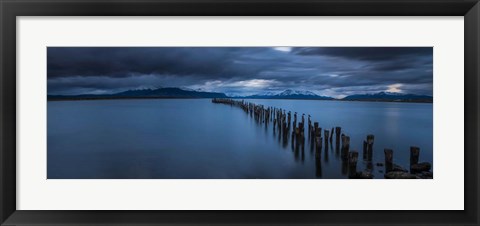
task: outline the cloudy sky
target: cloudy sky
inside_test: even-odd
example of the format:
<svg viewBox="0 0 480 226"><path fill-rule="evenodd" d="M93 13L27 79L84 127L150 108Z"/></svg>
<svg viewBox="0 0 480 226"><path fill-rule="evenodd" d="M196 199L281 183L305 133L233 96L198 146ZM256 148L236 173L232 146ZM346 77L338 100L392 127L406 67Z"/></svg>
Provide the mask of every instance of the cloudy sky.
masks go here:
<svg viewBox="0 0 480 226"><path fill-rule="evenodd" d="M275 93L288 89L312 91L316 94L340 98L347 95L381 92L382 91L432 95L433 83L433 49L429 47L250 47L129 47L47 47L47 57L48 95L102 94L119 92L131 89L174 87L197 90L223 92L229 95L249 95L268 92Z"/></svg>

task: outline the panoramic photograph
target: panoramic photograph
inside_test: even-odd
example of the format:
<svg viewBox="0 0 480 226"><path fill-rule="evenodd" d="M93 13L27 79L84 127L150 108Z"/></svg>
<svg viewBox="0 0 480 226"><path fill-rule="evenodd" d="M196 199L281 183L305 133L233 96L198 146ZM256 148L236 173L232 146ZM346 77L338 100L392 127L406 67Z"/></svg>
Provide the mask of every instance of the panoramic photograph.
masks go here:
<svg viewBox="0 0 480 226"><path fill-rule="evenodd" d="M433 47L267 47L47 47L47 179L433 179Z"/></svg>

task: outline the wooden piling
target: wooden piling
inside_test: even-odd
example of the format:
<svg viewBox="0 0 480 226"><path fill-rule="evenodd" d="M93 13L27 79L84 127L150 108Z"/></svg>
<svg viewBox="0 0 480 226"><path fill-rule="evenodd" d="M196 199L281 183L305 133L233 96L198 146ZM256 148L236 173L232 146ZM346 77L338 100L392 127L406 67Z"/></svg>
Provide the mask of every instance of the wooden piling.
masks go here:
<svg viewBox="0 0 480 226"><path fill-rule="evenodd" d="M411 147L410 148L410 170L411 170L413 165L418 164L419 161L420 149L421 148L413 146Z"/></svg>
<svg viewBox="0 0 480 226"><path fill-rule="evenodd" d="M316 136L315 139L315 151L316 149L315 154L316 156L320 156L322 147L322 137L320 136Z"/></svg>
<svg viewBox="0 0 480 226"><path fill-rule="evenodd" d="M363 159L368 161L372 161L373 152L374 136L374 135L369 134L371 135L367 135L367 137L365 141L363 141Z"/></svg>
<svg viewBox="0 0 480 226"><path fill-rule="evenodd" d="M289 110L288 115L288 127L290 127L291 121L291 113Z"/></svg>
<svg viewBox="0 0 480 226"><path fill-rule="evenodd" d="M324 130L325 142L328 142L329 136L329 130Z"/></svg>
<svg viewBox="0 0 480 226"><path fill-rule="evenodd" d="M293 152L294 150L295 136L295 130L293 130L291 136L291 146Z"/></svg>
<svg viewBox="0 0 480 226"><path fill-rule="evenodd" d="M349 173L348 171L349 178L355 178L357 174L357 168L358 152L356 151L350 151L348 155L348 163Z"/></svg>
<svg viewBox="0 0 480 226"><path fill-rule="evenodd" d="M333 126L332 129L329 131L331 131L330 135L330 139L329 140L331 144L332 142L334 130Z"/></svg>
<svg viewBox="0 0 480 226"><path fill-rule="evenodd" d="M315 144L316 154L319 156L322 148L322 141L321 132L321 128L319 128L319 124L318 122L314 122L314 127L313 136L314 134L313 139L315 140Z"/></svg>
<svg viewBox="0 0 480 226"><path fill-rule="evenodd" d="M329 138L329 130L324 130L324 136L325 148L328 149L328 145L329 141L328 142Z"/></svg>
<svg viewBox="0 0 480 226"><path fill-rule="evenodd" d="M343 134L342 133L341 139L342 137L342 158L345 159L349 156L348 155L350 144L350 137Z"/></svg>
<svg viewBox="0 0 480 226"><path fill-rule="evenodd" d="M312 127L311 122L311 117L312 116L308 115L308 129L309 137L311 132Z"/></svg>
<svg viewBox="0 0 480 226"><path fill-rule="evenodd" d="M391 149L384 149L385 159L385 173L392 171L393 167L393 150Z"/></svg>
<svg viewBox="0 0 480 226"><path fill-rule="evenodd" d="M339 143L340 142L341 128L342 127L336 127L335 129L336 139L336 143Z"/></svg>
<svg viewBox="0 0 480 226"><path fill-rule="evenodd" d="M341 128L337 126L336 128L335 126L335 148L338 149L338 147L340 144L340 133L342 132L342 128ZM333 134L333 131L332 132Z"/></svg>
<svg viewBox="0 0 480 226"><path fill-rule="evenodd" d="M299 133L300 131L299 135L302 139L304 136L304 123L302 122L303 123L299 123Z"/></svg>
<svg viewBox="0 0 480 226"><path fill-rule="evenodd" d="M313 129L314 136L313 136L315 139L318 133L319 127L319 123L318 122L314 122L314 131Z"/></svg>
<svg viewBox="0 0 480 226"><path fill-rule="evenodd" d="M374 135L370 134L371 135L367 135L367 157L368 155L367 160L370 161L371 161L373 156L373 149L374 139Z"/></svg>

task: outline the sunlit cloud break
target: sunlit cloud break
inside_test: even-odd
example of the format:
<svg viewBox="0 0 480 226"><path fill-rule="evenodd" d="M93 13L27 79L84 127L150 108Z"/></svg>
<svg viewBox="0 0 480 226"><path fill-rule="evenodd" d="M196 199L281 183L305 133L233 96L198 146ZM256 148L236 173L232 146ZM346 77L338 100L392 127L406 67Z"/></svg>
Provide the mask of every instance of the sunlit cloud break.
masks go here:
<svg viewBox="0 0 480 226"><path fill-rule="evenodd" d="M226 87L236 87L255 88L263 88L280 83L274 80L258 79L252 79L250 80L240 81L234 82L230 84L226 84Z"/></svg>
<svg viewBox="0 0 480 226"><path fill-rule="evenodd" d="M239 95L241 92L238 93L234 90L249 91L250 93L253 91L260 92L271 86L275 86L281 83L275 80L259 79L249 79L251 80L233 81L224 81L218 80L208 81L200 85L194 85L187 87L194 90L213 91L217 91L228 92L235 95Z"/></svg>
<svg viewBox="0 0 480 226"><path fill-rule="evenodd" d="M275 50L283 52L290 52L292 49L292 47L274 47Z"/></svg>
<svg viewBox="0 0 480 226"><path fill-rule="evenodd" d="M402 90L400 88L404 85L400 84L391 84L393 85L389 85L387 90L386 90L387 92L396 93L402 93Z"/></svg>
<svg viewBox="0 0 480 226"><path fill-rule="evenodd" d="M211 89L222 87L233 87L254 88L262 88L267 87L271 85L278 84L279 82L275 80L257 79L250 79L252 80L237 81L233 81L233 82L217 80L205 82L203 85L194 85L189 87L192 88L196 88Z"/></svg>

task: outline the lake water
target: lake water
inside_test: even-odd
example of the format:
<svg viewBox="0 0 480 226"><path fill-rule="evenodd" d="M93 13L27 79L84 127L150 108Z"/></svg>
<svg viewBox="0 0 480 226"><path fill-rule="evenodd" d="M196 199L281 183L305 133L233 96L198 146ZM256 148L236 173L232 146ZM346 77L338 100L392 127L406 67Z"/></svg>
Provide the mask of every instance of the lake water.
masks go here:
<svg viewBox="0 0 480 226"><path fill-rule="evenodd" d="M47 142L47 179L117 179L121 178L136 179L190 179L199 178L216 179L225 178L232 179L255 178L270 179L279 178L283 179L324 178L349 178L339 152L331 144L328 150L322 150L320 160L316 158L307 141L303 150L283 144L277 133L274 133L272 124L266 127L257 123L240 108L222 104L213 104L210 99L139 99L135 100L52 101L48 101ZM373 150L373 173L376 179L383 178L384 166L375 166L377 162L384 162L384 148L394 149L394 163L409 168L410 145L420 147L420 162L433 162L433 105L422 103L362 102L304 100L247 100L251 102L298 112L300 121L302 113L310 114L313 121L318 121L321 128L328 129L337 126L342 127L342 132L350 137L350 150L356 150L360 153L357 168L360 172L367 167L362 158L363 142L368 134L375 134Z"/></svg>

